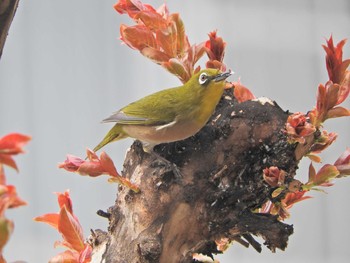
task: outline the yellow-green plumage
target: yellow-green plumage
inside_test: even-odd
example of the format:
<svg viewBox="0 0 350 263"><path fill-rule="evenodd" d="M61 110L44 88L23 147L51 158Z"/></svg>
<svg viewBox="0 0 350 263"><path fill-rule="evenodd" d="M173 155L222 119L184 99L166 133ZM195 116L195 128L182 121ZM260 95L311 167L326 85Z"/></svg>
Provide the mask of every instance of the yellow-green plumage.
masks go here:
<svg viewBox="0 0 350 263"><path fill-rule="evenodd" d="M163 90L147 96L126 106L103 121L105 122L117 122L114 126L94 149L95 152L112 141L116 141L127 137L131 137L140 140L143 144L146 151L151 150L156 144L171 142L181 140L190 137L199 131L206 123L212 114L223 93L225 85L225 80L232 72L222 73L215 69L205 69L192 76L192 78L182 86Z"/></svg>

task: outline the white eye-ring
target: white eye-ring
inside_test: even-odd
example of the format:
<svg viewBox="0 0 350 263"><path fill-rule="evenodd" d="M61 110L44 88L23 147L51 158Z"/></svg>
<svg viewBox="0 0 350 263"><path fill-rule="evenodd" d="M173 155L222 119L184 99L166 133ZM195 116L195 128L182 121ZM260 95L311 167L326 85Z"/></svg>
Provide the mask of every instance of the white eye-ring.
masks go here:
<svg viewBox="0 0 350 263"><path fill-rule="evenodd" d="M202 73L201 73L198 80L200 85L201 85L205 84L208 80L208 74L204 72Z"/></svg>

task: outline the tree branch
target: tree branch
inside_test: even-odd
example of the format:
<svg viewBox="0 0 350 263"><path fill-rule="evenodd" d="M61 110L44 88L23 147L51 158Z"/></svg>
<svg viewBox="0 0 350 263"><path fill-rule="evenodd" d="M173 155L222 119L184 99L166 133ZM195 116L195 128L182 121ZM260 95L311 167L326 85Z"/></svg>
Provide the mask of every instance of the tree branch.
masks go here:
<svg viewBox="0 0 350 263"><path fill-rule="evenodd" d="M289 144L283 130L288 114L275 103L264 99L239 103L234 98L231 93L227 91L218 106L212 118L204 128L194 136L182 141L157 146L155 150L164 157L177 165L181 171L182 177L177 179L171 170L157 161L153 156L143 152L141 144L136 141L127 154L124 164L124 175L140 186L141 192L136 194L124 187L120 187L115 205L108 209L110 226L107 233L94 238L94 261L100 254L108 262L192 262L192 253L200 253L211 256L215 253L220 253L215 242L221 239L236 240L245 245L251 244L256 250L261 251L260 245L251 235L263 236L266 246L273 251L277 248L284 250L287 245L288 238L293 232L293 227L277 220L277 217L267 214L254 213L254 211L271 198L271 189L263 179L263 169L274 165L287 172L286 181L290 180L294 177L298 162L295 156L295 145Z"/></svg>
<svg viewBox="0 0 350 263"><path fill-rule="evenodd" d="M0 0L0 60L2 55L2 54L5 43L8 33L11 24L18 6L18 4L19 0Z"/></svg>

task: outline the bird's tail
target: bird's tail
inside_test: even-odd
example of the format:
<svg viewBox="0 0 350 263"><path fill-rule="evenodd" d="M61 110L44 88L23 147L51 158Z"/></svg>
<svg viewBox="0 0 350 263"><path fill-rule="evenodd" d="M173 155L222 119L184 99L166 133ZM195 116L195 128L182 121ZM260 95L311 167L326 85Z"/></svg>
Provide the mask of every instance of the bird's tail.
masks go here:
<svg viewBox="0 0 350 263"><path fill-rule="evenodd" d="M95 152L111 142L119 140L127 137L127 135L123 130L121 125L119 124L117 124L113 126L113 127L107 134L104 138L93 150Z"/></svg>

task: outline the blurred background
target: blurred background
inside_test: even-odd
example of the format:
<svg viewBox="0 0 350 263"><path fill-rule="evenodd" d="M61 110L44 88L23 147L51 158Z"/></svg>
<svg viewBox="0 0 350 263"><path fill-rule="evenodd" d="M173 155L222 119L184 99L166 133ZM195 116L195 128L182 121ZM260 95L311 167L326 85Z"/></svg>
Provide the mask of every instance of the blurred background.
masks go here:
<svg viewBox="0 0 350 263"><path fill-rule="evenodd" d="M117 185L106 183L106 177L94 178L83 177L57 169L57 164L63 161L68 153L84 157L86 147L94 147L110 128L110 124L100 124L101 120L128 103L160 89L180 85L178 79L121 43L119 39L119 27L121 23L132 24L131 20L118 14L112 7L116 0L94 1L90 0L30 1L21 0L11 27L0 64L0 137L12 132L19 132L32 136L32 140L26 148L26 154L15 157L21 173L6 168L8 183L17 185L18 194L30 204L6 213L7 217L15 221L15 231L5 249L5 257L10 262L21 260L31 263L47 262L49 258L64 250L53 248L54 241L62 239L55 230L44 224L33 222L32 217L59 210L54 192L62 192L70 188L75 213L79 218L88 237L90 229L107 229L107 220L95 215L98 209L106 209L115 202ZM285 110L306 112L314 106L317 86L327 80L323 50L321 46L332 33L336 42L350 37L350 2L346 0L233 0L201 1L167 0L170 11L181 13L191 43L199 43L206 40L209 32L216 29L227 43L225 63L236 72L231 80L238 78L258 96L266 96L276 101ZM350 255L349 243L350 231L350 178L336 180L335 186L327 189L328 194L310 192L313 198L296 205L291 210L292 216L286 222L294 225L295 233L290 237L288 250L271 253L266 247L261 254L234 243L227 253L217 258L223 263L234 262L348 262ZM325 129L339 133L339 139L322 156L325 163L333 163L350 143L350 123L348 118L326 121ZM112 156L117 167L121 169L125 153L132 140L125 140L106 147L107 153ZM308 160L303 160L297 177L302 180L307 178ZM344 57L350 57L350 42L344 48ZM148 0L157 7L165 1ZM345 106L350 107L349 99Z"/></svg>

